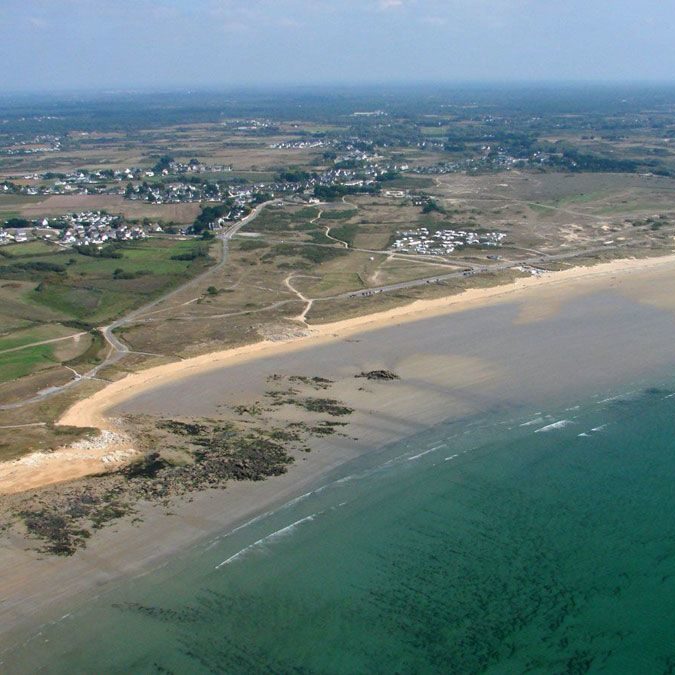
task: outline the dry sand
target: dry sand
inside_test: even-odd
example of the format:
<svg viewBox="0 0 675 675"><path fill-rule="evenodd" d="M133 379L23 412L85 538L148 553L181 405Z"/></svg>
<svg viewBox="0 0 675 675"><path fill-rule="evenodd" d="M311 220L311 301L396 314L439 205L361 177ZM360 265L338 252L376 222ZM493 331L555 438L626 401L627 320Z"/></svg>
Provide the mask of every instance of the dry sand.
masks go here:
<svg viewBox="0 0 675 675"><path fill-rule="evenodd" d="M126 434L104 430L94 437L76 442L55 452L34 452L13 461L0 463L0 494L14 494L58 483L118 469L138 455L133 442Z"/></svg>

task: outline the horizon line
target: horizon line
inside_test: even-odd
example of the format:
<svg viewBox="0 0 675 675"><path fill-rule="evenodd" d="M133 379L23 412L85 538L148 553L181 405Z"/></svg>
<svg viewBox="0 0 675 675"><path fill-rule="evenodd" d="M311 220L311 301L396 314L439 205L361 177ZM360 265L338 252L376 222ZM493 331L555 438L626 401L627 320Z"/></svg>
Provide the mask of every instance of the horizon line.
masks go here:
<svg viewBox="0 0 675 675"><path fill-rule="evenodd" d="M6 90L0 93L0 100L18 96L50 96L97 95L101 96L141 94L180 94L184 95L213 94L232 92L257 92L285 90L313 90L340 89L362 90L372 88L410 89L435 87L448 88L478 88L507 89L550 88L555 87L576 88L599 87L605 89L614 88L645 88L649 87L664 88L675 87L675 78L670 80L662 79L574 79L490 80L486 79L446 80L422 80L323 81L301 82L293 81L279 82L200 84L195 85L182 83L155 85L135 84L123 85L43 88Z"/></svg>

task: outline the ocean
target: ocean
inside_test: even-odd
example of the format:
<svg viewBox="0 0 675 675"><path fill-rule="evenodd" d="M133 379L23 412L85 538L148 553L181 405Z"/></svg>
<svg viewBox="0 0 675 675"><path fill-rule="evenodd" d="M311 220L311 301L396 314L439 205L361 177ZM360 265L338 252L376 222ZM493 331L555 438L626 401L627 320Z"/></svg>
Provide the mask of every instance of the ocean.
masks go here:
<svg viewBox="0 0 675 675"><path fill-rule="evenodd" d="M80 599L68 612L2 658L5 673L626 673L675 673L675 380L664 382L646 381L553 408L505 410L441 425L346 465L313 491L235 530L185 551L163 567L119 584L94 598Z"/></svg>

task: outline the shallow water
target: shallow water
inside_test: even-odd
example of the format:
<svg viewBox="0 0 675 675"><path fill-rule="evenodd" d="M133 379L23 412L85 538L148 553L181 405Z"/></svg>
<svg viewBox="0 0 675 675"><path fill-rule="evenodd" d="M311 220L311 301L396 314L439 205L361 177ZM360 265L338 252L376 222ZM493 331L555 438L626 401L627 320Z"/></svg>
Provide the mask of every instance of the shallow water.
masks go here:
<svg viewBox="0 0 675 675"><path fill-rule="evenodd" d="M82 606L6 657L2 672L208 673L212 672L401 673L583 673L666 673L675 668L675 490L675 383L642 382L630 390L586 400L564 410L497 413L434 428L343 469L323 487L232 533L189 550L161 569L125 583Z"/></svg>

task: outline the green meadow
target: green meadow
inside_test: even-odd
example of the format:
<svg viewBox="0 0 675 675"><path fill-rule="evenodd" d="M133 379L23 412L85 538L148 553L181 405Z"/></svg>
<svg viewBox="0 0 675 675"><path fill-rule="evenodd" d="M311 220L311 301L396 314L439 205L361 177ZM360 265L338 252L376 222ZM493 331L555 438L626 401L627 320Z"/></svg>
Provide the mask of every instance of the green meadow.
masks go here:
<svg viewBox="0 0 675 675"><path fill-rule="evenodd" d="M178 241L167 238L155 238L141 241L126 242L103 247L102 251L65 249L41 241L5 246L0 251L0 382L18 379L50 365L71 362L101 343L90 336L78 341L66 340L38 346L33 343L70 336L100 326L149 301L194 276L214 262L209 255L210 243L194 240Z"/></svg>

